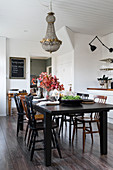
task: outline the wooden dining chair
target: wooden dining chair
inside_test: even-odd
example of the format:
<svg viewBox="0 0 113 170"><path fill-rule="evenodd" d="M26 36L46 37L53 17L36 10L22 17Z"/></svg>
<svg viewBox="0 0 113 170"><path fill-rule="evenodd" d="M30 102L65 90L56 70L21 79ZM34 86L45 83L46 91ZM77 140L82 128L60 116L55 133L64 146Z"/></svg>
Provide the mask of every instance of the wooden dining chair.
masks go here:
<svg viewBox="0 0 113 170"><path fill-rule="evenodd" d="M83 129L83 151L84 153L85 145L85 140L86 134L91 134L92 142L93 144L93 133L99 133L100 135L100 124L99 113L90 113L89 116L86 117L85 115L76 117L74 123L73 132L72 141L72 145L73 143L75 134L75 130L76 130L76 134L77 134L77 130L79 129ZM97 101L98 99L98 103L105 104L107 99L107 96L103 96L97 95L98 96L94 96L94 101ZM94 130L93 132L92 128L92 124L95 123L97 123L97 130ZM82 123L82 126L80 127L78 127L78 123ZM86 124L90 124L89 125L87 128Z"/></svg>
<svg viewBox="0 0 113 170"><path fill-rule="evenodd" d="M66 127L67 127L67 121L69 124L69 141L71 141L71 131L72 127L74 124L75 117L80 116L79 112L78 114L74 114L72 115L73 114L69 115L65 116L67 115L62 115L60 124L59 131L58 135L60 136L60 135L61 129L63 133L64 122ZM77 93L77 95L81 97L83 99L88 99L89 95L90 94L81 93ZM79 123L80 125L80 122Z"/></svg>

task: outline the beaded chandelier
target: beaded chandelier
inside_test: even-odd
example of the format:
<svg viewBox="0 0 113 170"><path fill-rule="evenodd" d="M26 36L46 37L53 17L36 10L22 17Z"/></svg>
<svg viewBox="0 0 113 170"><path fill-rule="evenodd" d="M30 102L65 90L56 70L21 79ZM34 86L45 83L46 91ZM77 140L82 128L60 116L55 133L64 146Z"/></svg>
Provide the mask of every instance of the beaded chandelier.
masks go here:
<svg viewBox="0 0 113 170"><path fill-rule="evenodd" d="M50 4L51 6L51 12L49 12L46 18L46 20L48 24L45 39L44 37L42 41L40 41L42 45L42 48L46 51L51 53L57 51L60 47L60 46L62 43L63 42L59 40L56 35L54 26L55 18L54 13L52 11L52 4Z"/></svg>

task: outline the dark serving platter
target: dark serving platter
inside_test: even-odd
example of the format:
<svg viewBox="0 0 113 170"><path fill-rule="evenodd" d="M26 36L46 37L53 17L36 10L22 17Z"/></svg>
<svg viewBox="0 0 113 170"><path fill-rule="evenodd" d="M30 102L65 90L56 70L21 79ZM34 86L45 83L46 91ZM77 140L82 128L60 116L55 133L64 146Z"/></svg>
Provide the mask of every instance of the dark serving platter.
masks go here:
<svg viewBox="0 0 113 170"><path fill-rule="evenodd" d="M60 102L60 104L67 106L80 106L83 100L82 99L76 100L72 100L64 99L66 100L61 99Z"/></svg>
<svg viewBox="0 0 113 170"><path fill-rule="evenodd" d="M82 103L85 104L91 104L95 103L94 100L90 99L83 99Z"/></svg>

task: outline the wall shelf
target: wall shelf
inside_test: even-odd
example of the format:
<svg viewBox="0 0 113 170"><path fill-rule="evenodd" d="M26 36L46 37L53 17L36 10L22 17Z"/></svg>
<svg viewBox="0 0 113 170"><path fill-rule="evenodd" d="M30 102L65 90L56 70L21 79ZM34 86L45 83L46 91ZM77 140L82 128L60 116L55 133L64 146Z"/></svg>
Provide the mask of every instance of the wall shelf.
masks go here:
<svg viewBox="0 0 113 170"><path fill-rule="evenodd" d="M110 71L113 70L113 68L101 68L100 70Z"/></svg>
<svg viewBox="0 0 113 170"><path fill-rule="evenodd" d="M111 65L113 62L113 58L108 58L100 60L101 61L102 61L106 62L106 66L105 66L102 68L99 69L102 71L112 71L113 70L113 66L112 68Z"/></svg>
<svg viewBox="0 0 113 170"><path fill-rule="evenodd" d="M113 63L113 59L111 58L108 58L100 60L101 61L112 63Z"/></svg>

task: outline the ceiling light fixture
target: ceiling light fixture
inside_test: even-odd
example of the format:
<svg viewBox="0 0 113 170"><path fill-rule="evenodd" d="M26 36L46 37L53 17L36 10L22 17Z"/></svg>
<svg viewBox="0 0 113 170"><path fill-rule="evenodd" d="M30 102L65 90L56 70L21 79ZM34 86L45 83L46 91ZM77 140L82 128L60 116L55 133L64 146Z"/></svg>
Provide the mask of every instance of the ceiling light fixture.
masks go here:
<svg viewBox="0 0 113 170"><path fill-rule="evenodd" d="M102 45L110 51L108 52L113 52L113 48L109 48L104 44L102 42L96 35L95 38L89 43L90 47L90 48L92 52L96 50L97 47L93 45L90 44L97 38Z"/></svg>
<svg viewBox="0 0 113 170"><path fill-rule="evenodd" d="M52 0L50 2L50 13L49 11L47 18L46 16L46 20L48 24L45 39L44 37L42 41L40 41L42 45L42 48L46 51L51 53L57 51L60 47L60 46L62 43L63 42L59 40L56 35L54 26L55 18L54 13L52 11Z"/></svg>

